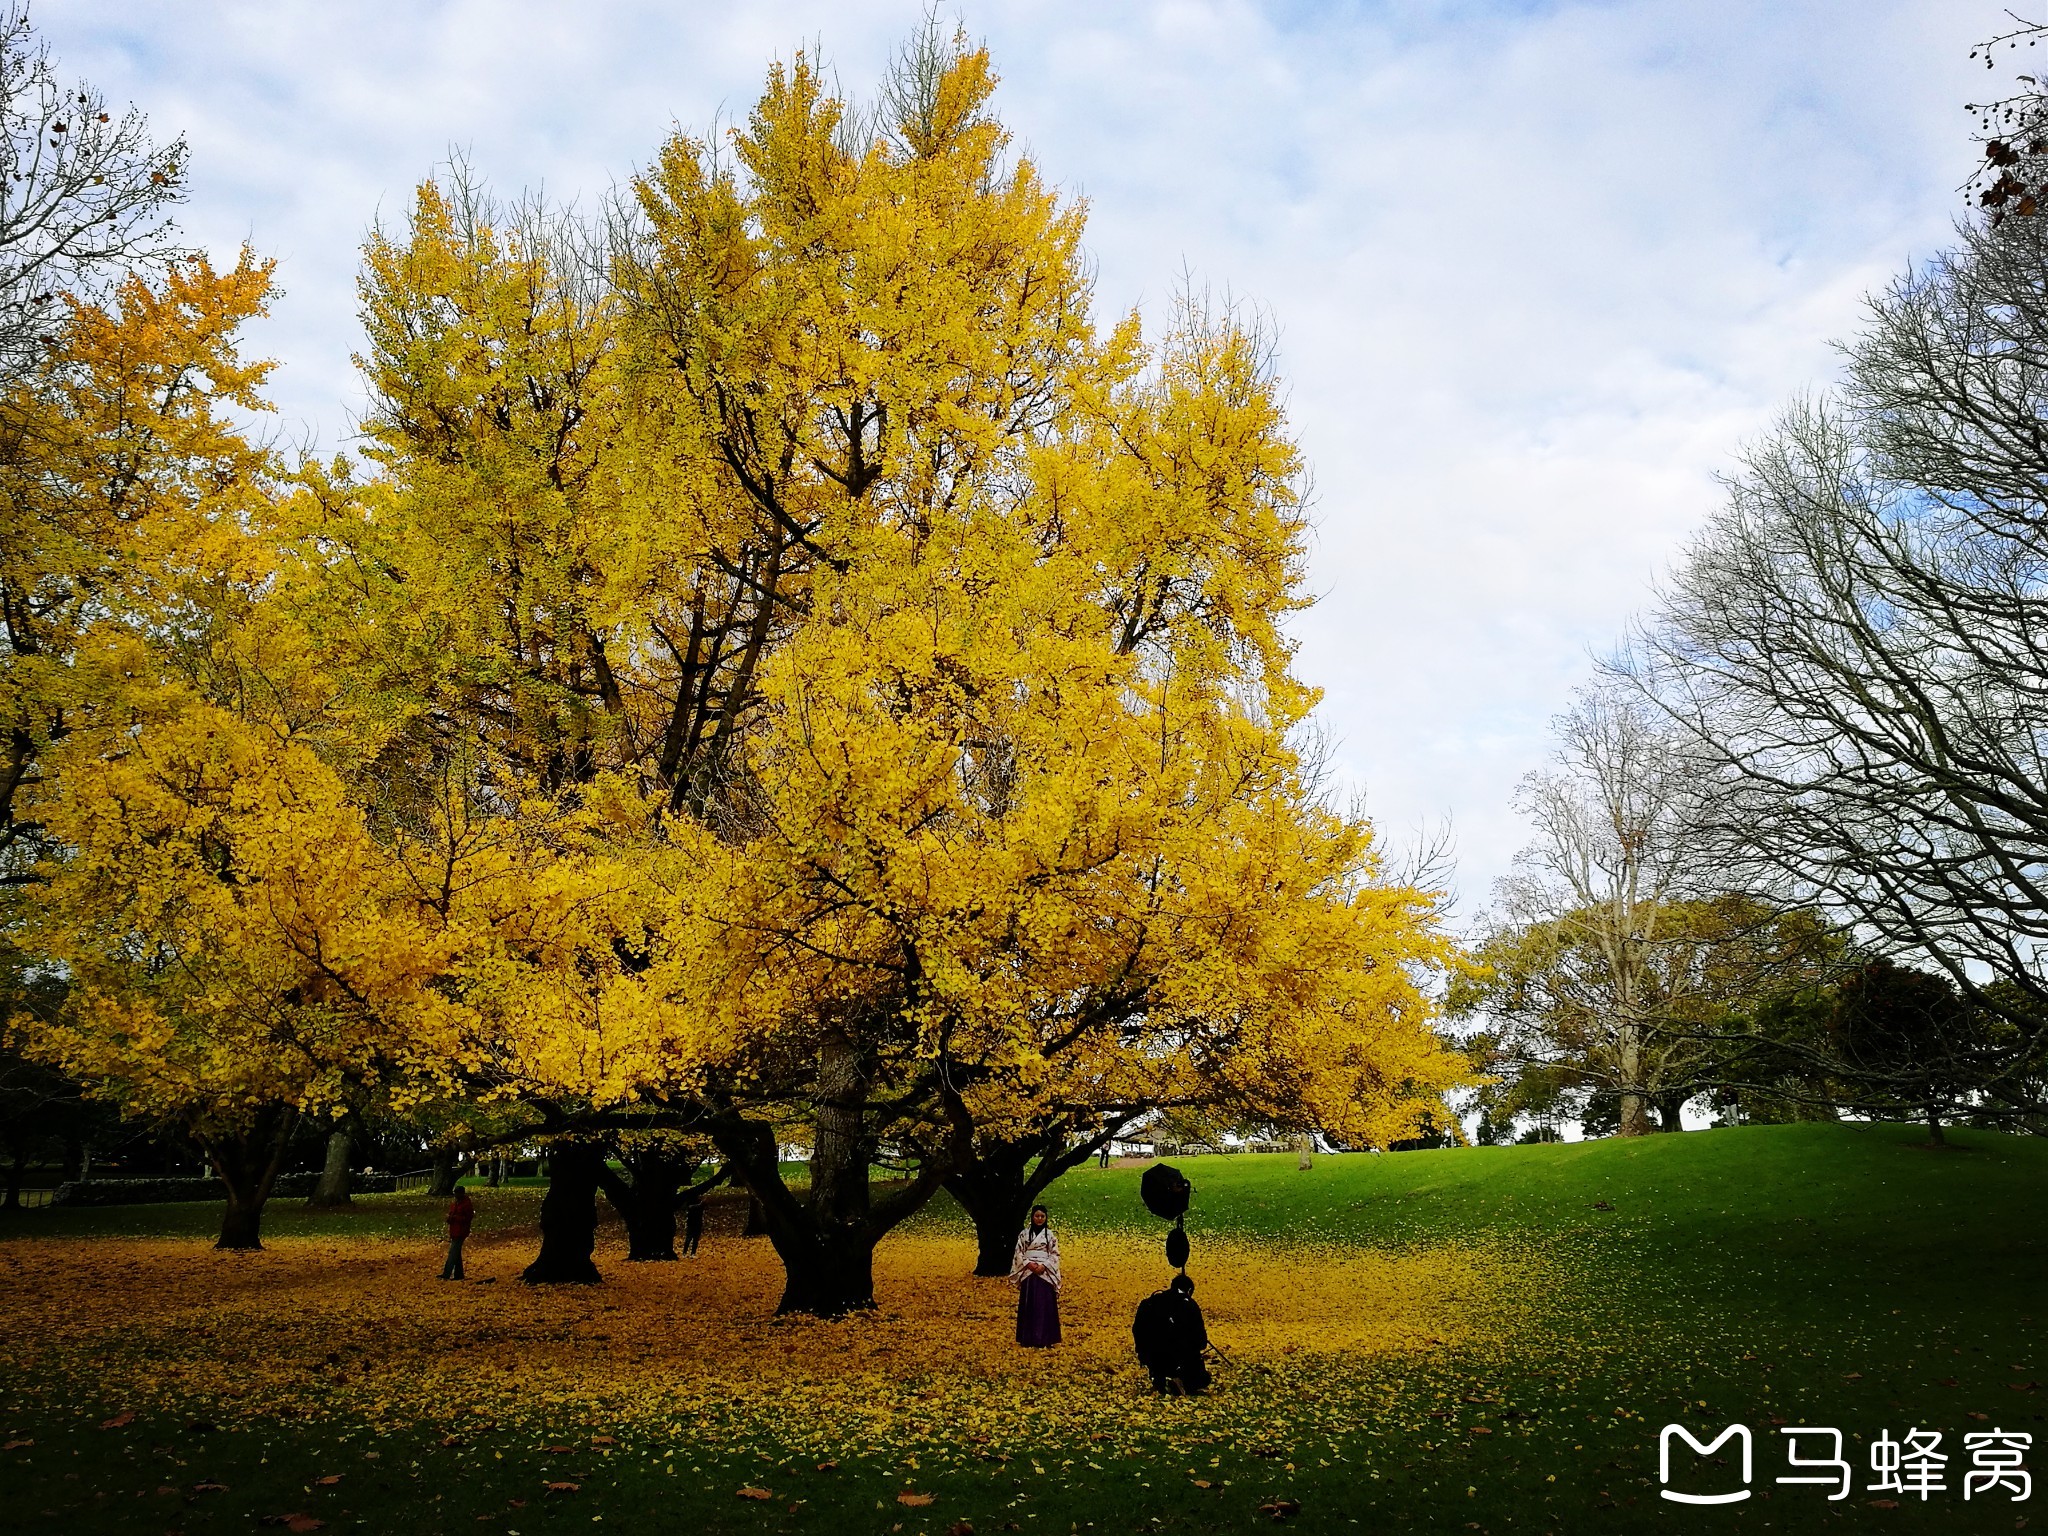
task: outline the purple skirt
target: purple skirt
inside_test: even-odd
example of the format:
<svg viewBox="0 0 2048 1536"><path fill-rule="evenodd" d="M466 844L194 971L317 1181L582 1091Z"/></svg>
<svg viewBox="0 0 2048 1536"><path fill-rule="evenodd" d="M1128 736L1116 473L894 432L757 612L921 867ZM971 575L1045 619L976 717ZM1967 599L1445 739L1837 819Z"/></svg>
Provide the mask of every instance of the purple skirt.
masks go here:
<svg viewBox="0 0 2048 1536"><path fill-rule="evenodd" d="M1017 1343L1027 1347L1048 1347L1062 1341L1058 1310L1058 1292L1053 1285L1042 1277L1033 1275L1025 1278L1020 1282L1017 1318Z"/></svg>

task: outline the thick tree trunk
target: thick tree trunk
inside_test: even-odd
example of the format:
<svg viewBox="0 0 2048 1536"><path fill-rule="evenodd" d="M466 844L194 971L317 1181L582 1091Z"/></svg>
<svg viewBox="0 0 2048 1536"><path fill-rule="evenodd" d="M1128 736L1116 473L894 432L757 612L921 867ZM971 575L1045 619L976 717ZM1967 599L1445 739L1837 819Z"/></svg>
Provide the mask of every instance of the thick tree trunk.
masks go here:
<svg viewBox="0 0 2048 1536"><path fill-rule="evenodd" d="M1925 1117L1929 1130L1929 1141L1935 1145L1945 1145L1946 1141L1937 1105L1930 1103L1925 1107Z"/></svg>
<svg viewBox="0 0 2048 1536"><path fill-rule="evenodd" d="M557 1142L549 1161L550 1179L540 1215L541 1247L536 1258L521 1276L528 1284L595 1283L601 1279L593 1260L596 1225L596 1205L603 1154L597 1148Z"/></svg>
<svg viewBox="0 0 2048 1536"><path fill-rule="evenodd" d="M747 1209L742 1232L743 1237L764 1236L768 1234L768 1225L765 1207L759 1196L748 1193Z"/></svg>
<svg viewBox="0 0 2048 1536"><path fill-rule="evenodd" d="M879 1235L868 1227L872 1198L869 1176L875 1150L866 1129L868 1082L860 1056L850 1042L834 1038L820 1050L814 1111L808 1233L778 1233L775 1210L769 1209L770 1235L786 1265L786 1290L777 1311L836 1316L850 1310L873 1307L872 1248Z"/></svg>
<svg viewBox="0 0 2048 1536"><path fill-rule="evenodd" d="M350 1163L353 1141L351 1133L346 1127L338 1126L332 1130L328 1139L323 1170L309 1199L309 1205L318 1208L336 1208L352 1205Z"/></svg>
<svg viewBox="0 0 2048 1536"><path fill-rule="evenodd" d="M432 1164L433 1174L427 1193L431 1196L441 1198L452 1198L459 1183L460 1152L452 1147L436 1148Z"/></svg>
<svg viewBox="0 0 2048 1536"><path fill-rule="evenodd" d="M685 1153L655 1146L620 1155L628 1178L622 1178L600 1161L598 1171L599 1185L627 1227L630 1261L676 1261L677 1209L679 1192L695 1169L695 1160Z"/></svg>
<svg viewBox="0 0 2048 1536"><path fill-rule="evenodd" d="M1641 1136L1655 1134L1657 1127L1650 1111L1650 1100L1643 1094L1623 1093L1620 1097L1620 1117L1617 1134L1621 1136Z"/></svg>
<svg viewBox="0 0 2048 1536"><path fill-rule="evenodd" d="M813 1134L809 1195L799 1198L782 1177L774 1128L727 1108L711 1113L705 1124L727 1168L760 1200L770 1239L785 1267L785 1288L777 1310L831 1317L874 1307L872 1253L881 1236L930 1200L951 1170L971 1157L971 1125L964 1105L941 1077L893 1085L899 1094L883 1107L881 1126L870 1126L873 1063L847 1035L834 1035L818 1049L812 1098ZM935 1102L945 1115L948 1136L942 1149L921 1148L915 1174L876 1199L869 1183L876 1138L907 1103Z"/></svg>
<svg viewBox="0 0 2048 1536"><path fill-rule="evenodd" d="M231 1189L216 1246L217 1250L261 1250L260 1231L263 1208L261 1203L238 1199Z"/></svg>
<svg viewBox="0 0 2048 1536"><path fill-rule="evenodd" d="M948 1175L943 1184L974 1222L977 1248L976 1275L1001 1276L1010 1273L1017 1237L1027 1223L1030 1209L1059 1178L1088 1160L1129 1122L1125 1115L1091 1129L1064 1124L1031 1137L978 1143L973 1157Z"/></svg>
<svg viewBox="0 0 2048 1536"><path fill-rule="evenodd" d="M935 1194L947 1169L939 1162L925 1164L910 1182L878 1204L872 1197L869 1174L874 1148L867 1120L869 1089L866 1063L851 1042L839 1037L820 1048L813 1102L813 1148L808 1199L795 1196L781 1177L774 1132L768 1125L734 1116L715 1118L708 1127L725 1161L761 1202L769 1238L785 1268L785 1288L776 1311L834 1317L874 1307L872 1253L881 1236Z"/></svg>
<svg viewBox="0 0 2048 1536"><path fill-rule="evenodd" d="M945 1186L971 1218L975 1228L977 1256L974 1274L982 1276L1004 1276L1010 1272L1018 1236L1026 1223L1035 1192L1029 1185L1027 1174L1033 1144L999 1143L947 1178Z"/></svg>
<svg viewBox="0 0 2048 1536"><path fill-rule="evenodd" d="M488 1186L494 1189L499 1188L503 1182L505 1161L501 1152L493 1155L489 1165Z"/></svg>
<svg viewBox="0 0 2048 1536"><path fill-rule="evenodd" d="M1617 1051L1620 1083L1618 1135L1626 1137L1654 1134L1656 1126L1652 1116L1652 1099L1642 1088L1643 1078L1641 1041L1635 1026L1624 1024L1620 1030Z"/></svg>
<svg viewBox="0 0 2048 1536"><path fill-rule="evenodd" d="M853 1229L829 1237L815 1233L787 1242L770 1233L785 1267L785 1288L777 1308L778 1314L801 1313L830 1319L875 1307L872 1267L875 1238Z"/></svg>
<svg viewBox="0 0 2048 1536"><path fill-rule="evenodd" d="M974 1213L976 1244L976 1262L974 1273L979 1277L1006 1277L1012 1269L1018 1237L1029 1220L1030 1196L1021 1194L1015 1202L1005 1201L1000 1212L993 1214L986 1208Z"/></svg>
<svg viewBox="0 0 2048 1536"><path fill-rule="evenodd" d="M674 1261L679 1258L675 1247L678 1229L677 1214L672 1190L666 1199L648 1199L637 1196L621 1214L626 1223L629 1249L628 1261Z"/></svg>
<svg viewBox="0 0 2048 1536"><path fill-rule="evenodd" d="M200 1144L227 1194L217 1250L261 1250L260 1231L263 1213L298 1117L296 1111L282 1106L267 1106L257 1112L250 1126L240 1133L200 1137Z"/></svg>
<svg viewBox="0 0 2048 1536"><path fill-rule="evenodd" d="M675 1261L678 1257L675 1247L678 1227L677 1212L677 1180L668 1176L652 1177L643 1186L641 1173L635 1171L636 1219L628 1221L629 1261Z"/></svg>

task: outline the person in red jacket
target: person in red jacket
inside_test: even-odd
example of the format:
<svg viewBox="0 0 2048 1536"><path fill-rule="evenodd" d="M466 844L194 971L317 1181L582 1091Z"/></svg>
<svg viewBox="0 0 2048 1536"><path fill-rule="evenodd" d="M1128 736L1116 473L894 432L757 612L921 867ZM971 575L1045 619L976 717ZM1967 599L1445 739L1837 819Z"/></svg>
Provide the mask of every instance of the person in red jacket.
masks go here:
<svg viewBox="0 0 2048 1536"><path fill-rule="evenodd" d="M463 1246L472 1226L475 1208L467 1188L459 1186L454 1199L448 1208L445 1219L448 1242L447 1256L440 1279L461 1281L465 1278L462 1259Z"/></svg>

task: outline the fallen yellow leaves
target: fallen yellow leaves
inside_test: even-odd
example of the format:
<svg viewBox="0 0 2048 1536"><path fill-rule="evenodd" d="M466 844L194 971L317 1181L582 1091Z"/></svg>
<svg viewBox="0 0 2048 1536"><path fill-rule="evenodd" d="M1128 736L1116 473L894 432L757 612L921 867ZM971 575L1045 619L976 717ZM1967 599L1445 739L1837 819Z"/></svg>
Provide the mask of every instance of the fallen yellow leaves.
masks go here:
<svg viewBox="0 0 2048 1536"><path fill-rule="evenodd" d="M1393 1253L1340 1246L1205 1243L1198 1296L1226 1358L1210 1398L1155 1399L1131 1352L1129 1320L1138 1300L1162 1280L1155 1244L1138 1235L1089 1235L1069 1241L1062 1304L1065 1343L1029 1353L1013 1345L1014 1292L1004 1281L973 1278L970 1240L914 1231L890 1239L876 1254L877 1311L834 1322L771 1315L781 1273L767 1242L725 1241L682 1263L628 1265L601 1251L605 1285L532 1289L513 1283L530 1237L473 1240L472 1267L498 1285L437 1286L438 1249L420 1241L279 1237L263 1252L222 1256L197 1241L164 1239L35 1240L0 1250L13 1324L0 1339L0 1376L34 1396L130 1402L109 1428L154 1410L439 1426L442 1432L525 1425L535 1450L569 1457L578 1443L612 1455L665 1444L773 1441L826 1470L848 1453L899 1452L957 1464L1069 1443L1124 1452L1143 1440L1224 1431L1265 1453L1274 1437L1311 1429L1348 1432L1392 1388L1359 1384L1370 1359L1431 1359L1446 1344L1477 1352L1513 1347L1526 1306L1558 1283L1544 1254L1452 1244ZM773 1498L750 1484L740 1498Z"/></svg>

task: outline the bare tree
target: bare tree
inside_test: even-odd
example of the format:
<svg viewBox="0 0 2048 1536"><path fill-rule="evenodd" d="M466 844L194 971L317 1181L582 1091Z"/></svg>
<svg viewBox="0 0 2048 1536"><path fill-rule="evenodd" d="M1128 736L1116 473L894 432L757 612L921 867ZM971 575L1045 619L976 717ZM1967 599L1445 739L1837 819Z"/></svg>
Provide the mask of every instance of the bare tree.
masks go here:
<svg viewBox="0 0 2048 1536"><path fill-rule="evenodd" d="M1690 549L1620 668L1663 707L1719 787L1716 817L1701 831L1738 880L1777 885L1830 906L1883 949L1926 957L2022 1029L2048 994L2040 967L2048 916L2048 432L2048 228L2031 218L1964 230L1962 247L1901 280L1874 302L1838 399L1797 403L1747 456L1724 508ZM2027 1007L2003 1006L1988 984L2007 980Z"/></svg>
<svg viewBox="0 0 2048 1536"><path fill-rule="evenodd" d="M1551 765L1524 778L1516 800L1537 834L1498 893L1507 928L1549 946L1549 964L1526 971L1529 986L1513 1005L1495 1004L1534 1022L1547 1037L1569 1030L1571 1053L1591 1080L1620 1094L1622 1135L1652 1132L1651 1107L1680 1041L1658 1028L1666 987L1658 983L1665 913L1688 892L1688 832L1694 813L1688 766L1666 721L1639 698L1608 685L1582 690L1571 709L1554 722L1556 742Z"/></svg>
<svg viewBox="0 0 2048 1536"><path fill-rule="evenodd" d="M117 117L89 84L59 82L45 43L34 33L26 0L12 0L0 10L0 369L13 378L33 367L64 313L63 293L96 296L128 272L173 254L168 208L180 197L187 149L182 137L161 148L152 143L144 117L132 106Z"/></svg>
<svg viewBox="0 0 2048 1536"><path fill-rule="evenodd" d="M2048 928L2048 389L2048 218L2048 95L2023 75L2021 93L1978 108L1985 162L1969 183L1984 214L1959 225L1956 245L1876 295L1833 395L1796 402L1745 457L1723 508L1695 541L1616 669L1668 715L1714 790L1698 836L1731 882L1824 907L1869 951L1932 963L2003 1026L1984 1033L1964 1014L1968 1084L1946 1067L1945 1092L1979 1114L2032 1115L2048 978L2041 967ZM1871 1104L1906 1093L1890 1071L1846 1061L1829 1068ZM2042 27L2015 18L2016 29L1985 47L1983 57L2038 42Z"/></svg>

